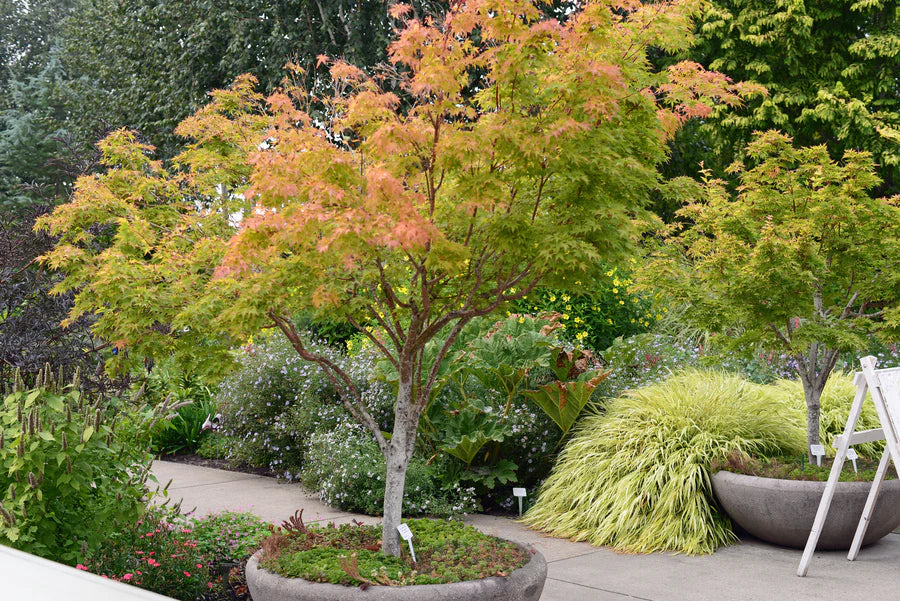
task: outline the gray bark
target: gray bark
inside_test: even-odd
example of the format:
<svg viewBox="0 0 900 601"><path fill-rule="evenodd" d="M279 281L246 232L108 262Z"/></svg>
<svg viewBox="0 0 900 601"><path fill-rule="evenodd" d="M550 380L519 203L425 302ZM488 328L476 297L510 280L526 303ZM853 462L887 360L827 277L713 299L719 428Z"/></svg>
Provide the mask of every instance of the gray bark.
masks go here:
<svg viewBox="0 0 900 601"><path fill-rule="evenodd" d="M418 424L418 414L413 407L412 382L410 370L404 370L401 364L398 394L395 409L395 421L391 440L385 453L386 469L385 492L383 510L382 549L385 554L393 556L400 556L400 539L397 527L402 523L402 505L407 471L414 447Z"/></svg>

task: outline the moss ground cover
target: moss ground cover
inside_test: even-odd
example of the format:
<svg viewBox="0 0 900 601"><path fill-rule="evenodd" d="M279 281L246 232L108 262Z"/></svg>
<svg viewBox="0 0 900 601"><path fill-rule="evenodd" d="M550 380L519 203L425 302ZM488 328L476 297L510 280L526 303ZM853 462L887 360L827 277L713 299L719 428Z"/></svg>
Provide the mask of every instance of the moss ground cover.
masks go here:
<svg viewBox="0 0 900 601"><path fill-rule="evenodd" d="M531 555L513 544L484 534L459 522L422 519L409 520L417 562L405 549L400 558L387 556L381 552L380 527L351 524L307 527L295 517L263 542L264 556L261 562L263 568L286 577L348 585L403 585L448 583L479 579L494 576L506 576L529 561Z"/></svg>
<svg viewBox="0 0 900 601"><path fill-rule="evenodd" d="M784 457L758 458L731 455L723 462L713 463L712 471L725 470L742 474L768 478L814 481L827 481L833 464L829 461L825 461L822 466L808 463L804 455ZM878 465L878 461L860 457L857 461L858 471L854 471L852 462L846 460L841 473L840 482L869 482L873 481ZM886 479L897 479L896 472L889 468L886 473Z"/></svg>

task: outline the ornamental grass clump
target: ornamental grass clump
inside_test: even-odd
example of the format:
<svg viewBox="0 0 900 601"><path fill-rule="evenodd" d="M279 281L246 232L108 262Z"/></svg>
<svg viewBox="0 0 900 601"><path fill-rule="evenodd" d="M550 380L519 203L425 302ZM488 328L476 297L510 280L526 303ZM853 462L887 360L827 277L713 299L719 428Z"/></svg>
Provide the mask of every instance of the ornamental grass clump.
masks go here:
<svg viewBox="0 0 900 601"><path fill-rule="evenodd" d="M561 454L555 469L542 488L537 503L523 518L528 525L555 535L632 552L676 551L692 554L712 553L717 547L736 540L728 520L713 501L709 472L710 464L736 452L751 455L777 455L803 452L805 439L803 415L777 387L756 385L738 376L717 372L689 370L675 374L665 382L630 391L608 404L606 412L587 417Z"/></svg>

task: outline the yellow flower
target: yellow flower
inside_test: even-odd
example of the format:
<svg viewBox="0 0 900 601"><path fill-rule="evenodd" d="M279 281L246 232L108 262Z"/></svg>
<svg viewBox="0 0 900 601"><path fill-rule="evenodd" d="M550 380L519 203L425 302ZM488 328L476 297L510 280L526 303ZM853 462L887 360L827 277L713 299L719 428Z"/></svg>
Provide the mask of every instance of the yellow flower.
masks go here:
<svg viewBox="0 0 900 601"><path fill-rule="evenodd" d="M613 288L613 292L614 294L618 294L618 288Z"/></svg>
<svg viewBox="0 0 900 601"><path fill-rule="evenodd" d="M668 311L668 309L666 308L664 308L662 309L664 313L667 313Z"/></svg>
<svg viewBox="0 0 900 601"><path fill-rule="evenodd" d="M570 298L568 295L562 295L561 299L562 297L563 302L567 302L571 299Z"/></svg>
<svg viewBox="0 0 900 601"><path fill-rule="evenodd" d="M618 286L622 284L621 283L619 279L617 278L616 277L613 281L614 286Z"/></svg>
<svg viewBox="0 0 900 601"><path fill-rule="evenodd" d="M353 349L353 340L351 339L346 341L347 350L349 351Z"/></svg>
<svg viewBox="0 0 900 601"><path fill-rule="evenodd" d="M624 303L625 305L624 300L620 300L619 303L620 305L624 305Z"/></svg>
<svg viewBox="0 0 900 601"><path fill-rule="evenodd" d="M524 323L524 317L520 317L518 320L518 323Z"/></svg>
<svg viewBox="0 0 900 601"><path fill-rule="evenodd" d="M572 310L571 305L566 305L565 308L567 311L571 311Z"/></svg>
<svg viewBox="0 0 900 601"><path fill-rule="evenodd" d="M564 320L568 320L569 318L569 317L568 313L563 313L562 315L562 319Z"/></svg>
<svg viewBox="0 0 900 601"><path fill-rule="evenodd" d="M551 295L549 298L550 302L554 302L556 301L556 297L555 295Z"/></svg>
<svg viewBox="0 0 900 601"><path fill-rule="evenodd" d="M515 287L513 287L509 289L509 291L511 294L515 294L517 290Z"/></svg>
<svg viewBox="0 0 900 601"><path fill-rule="evenodd" d="M635 323L635 319L633 317L630 321L631 323Z"/></svg>
<svg viewBox="0 0 900 601"><path fill-rule="evenodd" d="M580 317L576 317L574 320L575 323L583 323L583 321Z"/></svg>
<svg viewBox="0 0 900 601"><path fill-rule="evenodd" d="M608 324L612 325L613 323L612 319L610 318L607 319Z"/></svg>

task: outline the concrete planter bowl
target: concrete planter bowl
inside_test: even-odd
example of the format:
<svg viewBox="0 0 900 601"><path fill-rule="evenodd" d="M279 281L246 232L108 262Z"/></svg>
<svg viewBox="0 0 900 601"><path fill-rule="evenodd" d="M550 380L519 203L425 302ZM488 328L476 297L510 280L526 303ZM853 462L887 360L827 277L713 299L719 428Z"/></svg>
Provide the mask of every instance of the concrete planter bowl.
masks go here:
<svg viewBox="0 0 900 601"><path fill-rule="evenodd" d="M497 577L447 584L400 586L373 586L363 589L359 587L306 581L298 578L285 578L258 567L262 551L258 551L248 561L246 567L246 579L253 601L538 601L541 596L547 573L547 564L542 555L535 551L527 564L511 573L507 578Z"/></svg>
<svg viewBox="0 0 900 601"><path fill-rule="evenodd" d="M731 519L749 533L762 540L779 545L801 549L805 547L826 483L822 482L773 479L719 471L712 476L712 486L717 500ZM824 550L849 549L851 544L871 486L869 482L840 482L837 487L817 549ZM872 544L900 526L900 480L887 480L883 485L862 545Z"/></svg>

